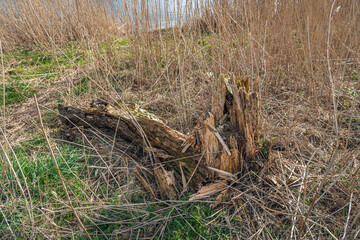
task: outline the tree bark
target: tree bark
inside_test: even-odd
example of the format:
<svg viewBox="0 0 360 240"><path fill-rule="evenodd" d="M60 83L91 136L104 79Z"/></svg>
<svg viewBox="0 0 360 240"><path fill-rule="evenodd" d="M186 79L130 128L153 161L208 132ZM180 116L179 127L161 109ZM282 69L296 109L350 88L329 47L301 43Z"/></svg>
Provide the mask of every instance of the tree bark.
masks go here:
<svg viewBox="0 0 360 240"><path fill-rule="evenodd" d="M119 103L109 104L103 100L93 101L90 107L82 109L73 107L58 106L62 122L67 125L102 128L107 128L117 131L117 135L126 140L142 146L144 150L148 152L152 160L153 173L155 177L156 188L146 181L137 170L135 174L144 187L152 197L159 195L163 198L176 199L186 191L199 192L203 196L207 196L206 189L211 189L212 194L225 188L202 186L210 183L214 187L220 178L224 178L238 174L245 173L250 170L256 171L260 169L257 163L258 147L258 127L259 123L258 114L259 107L256 93L249 93L249 79L239 81L236 77L227 78L223 74L215 84L211 109L206 118L200 119L192 133L188 136L168 127L153 115L140 108L133 108Z"/></svg>

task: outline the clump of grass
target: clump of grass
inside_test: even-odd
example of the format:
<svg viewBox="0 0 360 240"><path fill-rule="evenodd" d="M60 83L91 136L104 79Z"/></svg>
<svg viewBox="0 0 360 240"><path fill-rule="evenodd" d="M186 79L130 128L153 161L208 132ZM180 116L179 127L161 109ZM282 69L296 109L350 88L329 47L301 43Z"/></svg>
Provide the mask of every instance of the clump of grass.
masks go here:
<svg viewBox="0 0 360 240"><path fill-rule="evenodd" d="M63 95L66 96L72 93L76 96L79 96L84 94L88 91L89 87L89 77L87 76L83 76L80 81L69 91L70 90L66 90Z"/></svg>

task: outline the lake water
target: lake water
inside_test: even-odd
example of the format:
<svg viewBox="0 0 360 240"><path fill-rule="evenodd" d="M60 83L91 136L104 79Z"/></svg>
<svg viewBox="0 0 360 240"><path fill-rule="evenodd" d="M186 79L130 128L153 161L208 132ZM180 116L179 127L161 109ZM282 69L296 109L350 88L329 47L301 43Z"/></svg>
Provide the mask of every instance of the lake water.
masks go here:
<svg viewBox="0 0 360 240"><path fill-rule="evenodd" d="M127 22L131 22L134 27L137 27L143 23L141 22L146 22L146 19L138 18L138 17L146 15L151 21L151 28L156 29L170 27L176 24L183 23L186 17L191 16L197 16L201 14L201 9L204 9L212 0L115 0L110 2L110 8L114 9L121 16L119 17L123 19ZM125 14L125 12L132 12L131 17L129 14ZM139 19L138 22L133 19Z"/></svg>
<svg viewBox="0 0 360 240"><path fill-rule="evenodd" d="M204 9L213 0L90 0L102 6L105 6L109 13L115 13L116 18L122 22L125 22L132 25L133 28L139 28L139 26L155 29L170 27L176 24L183 23L187 17L199 16L201 13L201 9ZM12 4L16 9L17 1L22 2L21 0L12 1L10 0L0 0L0 4L7 2L6 4ZM69 2L76 3L78 0L69 0ZM55 0L47 0L51 2ZM5 5L3 9L7 9ZM150 25L147 23L151 22ZM150 26L143 26L148 25Z"/></svg>

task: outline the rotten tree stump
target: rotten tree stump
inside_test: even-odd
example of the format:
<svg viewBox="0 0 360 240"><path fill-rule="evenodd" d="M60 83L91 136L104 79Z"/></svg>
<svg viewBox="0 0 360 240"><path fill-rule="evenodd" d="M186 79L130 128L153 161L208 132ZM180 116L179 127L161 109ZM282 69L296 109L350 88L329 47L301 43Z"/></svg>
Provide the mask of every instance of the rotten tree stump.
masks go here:
<svg viewBox="0 0 360 240"><path fill-rule="evenodd" d="M242 173L252 170L258 170L258 165L256 162L259 146L259 132L258 128L259 122L259 109L257 93L249 93L250 84L249 79L239 81L236 77L228 78L222 76L220 81L216 83L212 101L212 110L205 119L200 120L194 130L193 137L197 140L196 144L200 151L204 152L207 166L233 174ZM217 178L218 174L214 171L210 178Z"/></svg>
<svg viewBox="0 0 360 240"><path fill-rule="evenodd" d="M203 196L207 196L208 189L210 194L218 192L223 189L216 186L224 186L224 181L219 184L218 179L226 178L250 171L259 171L259 166L256 161L258 153L258 143L259 107L256 93L249 93L249 79L240 81L235 77L228 78L222 75L215 85L214 90L211 109L207 116L199 120L192 133L188 136L168 127L154 115L139 108L131 108L126 105L119 103L110 104L102 100L96 100L87 108L81 108L58 106L62 122L67 125L113 129L121 138L139 145L151 156L151 162L156 184L146 182L140 173L136 170L135 175L153 198L159 195L163 198L175 199L187 191L198 192ZM209 187L209 183L218 184L213 187Z"/></svg>

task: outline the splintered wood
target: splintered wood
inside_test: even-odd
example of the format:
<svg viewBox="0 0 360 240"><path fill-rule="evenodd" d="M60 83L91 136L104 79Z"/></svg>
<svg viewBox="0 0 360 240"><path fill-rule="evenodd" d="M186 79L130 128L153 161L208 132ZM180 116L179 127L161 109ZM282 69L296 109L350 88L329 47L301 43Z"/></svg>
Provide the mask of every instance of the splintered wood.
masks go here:
<svg viewBox="0 0 360 240"><path fill-rule="evenodd" d="M195 128L194 133L194 138L200 141L197 144L199 149L204 152L207 166L211 167L234 174L241 173L251 170L257 170L256 158L258 151L258 133L259 115L258 111L259 107L256 93L249 93L249 79L241 81L234 77L228 78L221 76L220 80L216 83L212 101L212 109L205 119L199 122ZM214 171L210 174L210 178L218 178L218 173Z"/></svg>
<svg viewBox="0 0 360 240"><path fill-rule="evenodd" d="M195 192L200 191L191 199L200 199L218 193L226 188L227 182L235 179L240 174L244 174L249 171L258 171L260 167L257 162L258 148L258 138L259 112L258 99L256 93L250 93L250 84L249 79L239 80L235 77L228 78L223 75L215 82L211 110L206 116L199 120L192 133L188 136L168 127L155 116L139 108L131 108L127 105L116 103L110 104L103 100L95 100L89 108L82 109L73 107L58 106L62 122L71 126L80 126L112 129L121 138L139 145L150 155L153 174L155 183L146 181L144 177L147 173L136 170L135 175L152 197L160 196L164 198L175 199L187 191Z"/></svg>

